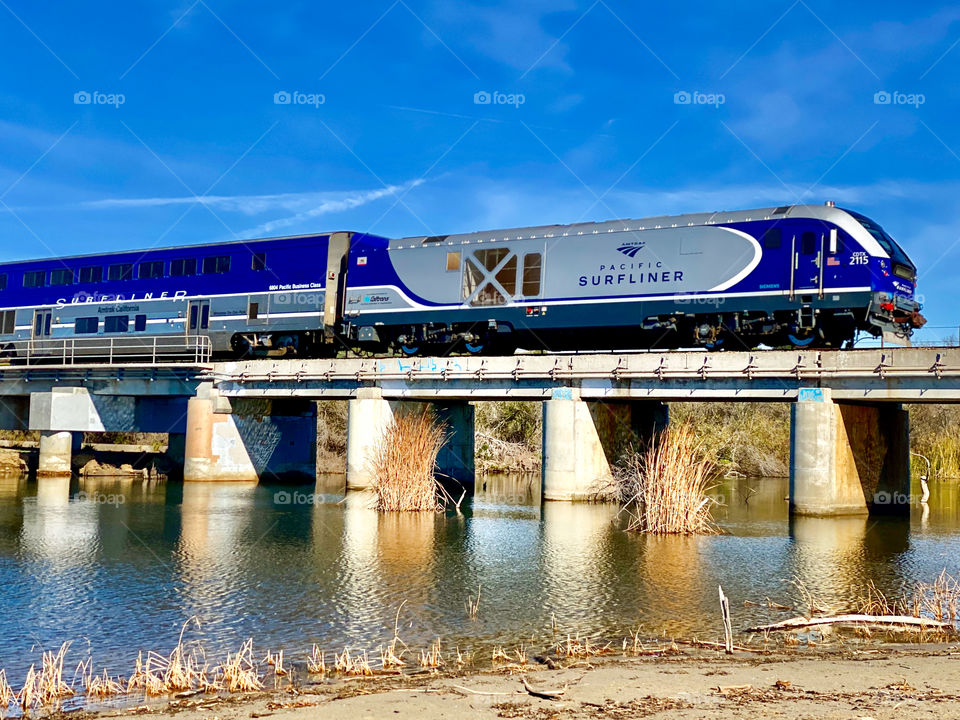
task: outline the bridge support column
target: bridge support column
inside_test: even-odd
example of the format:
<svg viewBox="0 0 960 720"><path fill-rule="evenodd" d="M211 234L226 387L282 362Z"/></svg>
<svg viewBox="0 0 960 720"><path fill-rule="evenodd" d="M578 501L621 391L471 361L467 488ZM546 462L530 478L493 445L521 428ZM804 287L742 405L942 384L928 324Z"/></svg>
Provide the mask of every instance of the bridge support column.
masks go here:
<svg viewBox="0 0 960 720"><path fill-rule="evenodd" d="M562 500L566 501L589 500L606 484L612 482L611 470L589 406L580 399L579 390L568 388L556 388L543 406L542 495L543 500Z"/></svg>
<svg viewBox="0 0 960 720"><path fill-rule="evenodd" d="M42 431L39 443L38 476L48 477L59 476L70 476L72 471L72 459L74 452L79 451L82 441L82 433L72 433L68 431Z"/></svg>
<svg viewBox="0 0 960 720"><path fill-rule="evenodd" d="M909 453L909 415L899 404L854 404L833 402L830 389L802 389L791 410L791 445L790 498L792 512L802 515L842 515L874 513L905 513L909 511L910 458Z"/></svg>
<svg viewBox="0 0 960 720"><path fill-rule="evenodd" d="M222 396L208 383L198 389L198 395L188 400L186 436L184 446L184 481L248 482L263 479L315 479L316 420L314 403L294 401L250 400L231 400Z"/></svg>
<svg viewBox="0 0 960 720"><path fill-rule="evenodd" d="M352 490L367 489L373 486L372 459L384 437L396 412L411 411L428 406L434 410L438 421L446 423L448 438L437 457L437 471L440 476L446 476L466 485L474 484L474 408L468 402L452 402L428 403L413 401L393 401L384 399L380 388L360 388L355 398L349 400L347 428L347 489Z"/></svg>
<svg viewBox="0 0 960 720"><path fill-rule="evenodd" d="M576 388L557 388L550 399L544 403L543 420L542 495L544 500L561 500L572 501L592 499L612 483L611 463L616 461L632 448L636 451L668 425L668 409L665 404L653 401L627 402L582 401Z"/></svg>

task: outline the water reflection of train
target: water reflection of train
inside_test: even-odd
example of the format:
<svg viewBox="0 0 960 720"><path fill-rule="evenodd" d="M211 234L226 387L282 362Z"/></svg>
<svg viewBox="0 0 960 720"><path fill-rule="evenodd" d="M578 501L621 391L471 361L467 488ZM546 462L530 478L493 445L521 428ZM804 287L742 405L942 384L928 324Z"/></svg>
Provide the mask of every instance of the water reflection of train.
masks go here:
<svg viewBox="0 0 960 720"><path fill-rule="evenodd" d="M331 355L345 347L406 354L456 350L471 353L511 353L515 348L590 349L696 346L715 348L734 337L743 345L841 346L859 331L907 337L924 322L915 299L916 267L881 226L862 215L827 204L536 227L393 240L364 233L345 232L17 262L0 265L0 340L8 356L67 340L74 354L103 354L107 344L115 355L149 347L181 352L184 338L203 338L217 355Z"/></svg>

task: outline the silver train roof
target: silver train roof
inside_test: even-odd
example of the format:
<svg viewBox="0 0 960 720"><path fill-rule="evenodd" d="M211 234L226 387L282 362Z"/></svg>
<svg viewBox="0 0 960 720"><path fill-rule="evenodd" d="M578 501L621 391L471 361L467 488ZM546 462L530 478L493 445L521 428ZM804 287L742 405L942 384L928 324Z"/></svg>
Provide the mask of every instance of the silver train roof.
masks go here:
<svg viewBox="0 0 960 720"><path fill-rule="evenodd" d="M668 228L710 225L787 218L808 218L830 222L844 229L850 236L856 238L873 255L887 256L874 238L848 213L831 205L791 205L734 211L723 211L580 223L565 225L561 224L480 231L465 233L435 236L413 236L390 241L391 249L411 248L429 244L457 245L470 243L525 239L585 236L611 232L626 232Z"/></svg>
<svg viewBox="0 0 960 720"><path fill-rule="evenodd" d="M621 219L597 222L588 222L565 225L559 224L479 231L437 236L409 236L396 241L408 244L417 244L426 241L444 241L465 242L473 240L497 240L586 235L608 232L645 230L651 229L718 224L795 217L815 218L841 224L852 217L843 211L834 207L822 205L792 205L745 210L669 215L630 219Z"/></svg>

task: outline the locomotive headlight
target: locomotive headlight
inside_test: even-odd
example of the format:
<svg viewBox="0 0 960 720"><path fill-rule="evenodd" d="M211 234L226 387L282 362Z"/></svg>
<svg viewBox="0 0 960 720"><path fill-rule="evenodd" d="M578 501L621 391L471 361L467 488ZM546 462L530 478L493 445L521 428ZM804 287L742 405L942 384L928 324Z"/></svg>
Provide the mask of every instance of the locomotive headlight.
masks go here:
<svg viewBox="0 0 960 720"><path fill-rule="evenodd" d="M915 271L910 266L897 262L893 262L893 272L895 276L910 282L915 282L916 278Z"/></svg>

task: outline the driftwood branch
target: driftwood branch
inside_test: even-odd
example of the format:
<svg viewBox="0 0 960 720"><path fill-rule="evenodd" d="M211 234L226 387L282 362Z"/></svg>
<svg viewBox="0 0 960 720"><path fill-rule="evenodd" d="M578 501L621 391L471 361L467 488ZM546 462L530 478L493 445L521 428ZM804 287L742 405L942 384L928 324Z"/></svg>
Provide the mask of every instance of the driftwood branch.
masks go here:
<svg viewBox="0 0 960 720"><path fill-rule="evenodd" d="M810 618L799 617L764 626L750 628L745 632L759 632L789 630L833 624L884 625L909 626L930 629L955 631L956 627L951 623L910 616L883 616L860 614L846 614L842 615Z"/></svg>
<svg viewBox="0 0 960 720"><path fill-rule="evenodd" d="M521 676L521 681L526 692L532 696L544 699L554 700L564 695L567 689L565 685L561 690L537 690L532 687L524 676Z"/></svg>

